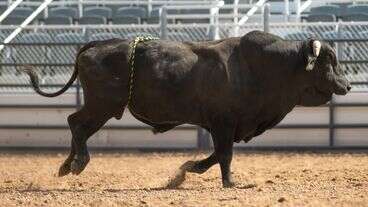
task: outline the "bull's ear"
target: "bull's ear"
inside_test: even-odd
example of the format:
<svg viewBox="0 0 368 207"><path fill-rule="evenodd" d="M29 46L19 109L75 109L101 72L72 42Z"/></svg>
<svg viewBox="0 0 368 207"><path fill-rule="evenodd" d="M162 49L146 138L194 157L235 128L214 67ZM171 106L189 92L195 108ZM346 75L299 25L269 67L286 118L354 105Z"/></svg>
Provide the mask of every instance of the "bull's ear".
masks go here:
<svg viewBox="0 0 368 207"><path fill-rule="evenodd" d="M316 60L319 55L321 48L321 42L317 40L311 39L310 39L306 41L303 48L306 60L306 70L308 71L312 71L315 65Z"/></svg>

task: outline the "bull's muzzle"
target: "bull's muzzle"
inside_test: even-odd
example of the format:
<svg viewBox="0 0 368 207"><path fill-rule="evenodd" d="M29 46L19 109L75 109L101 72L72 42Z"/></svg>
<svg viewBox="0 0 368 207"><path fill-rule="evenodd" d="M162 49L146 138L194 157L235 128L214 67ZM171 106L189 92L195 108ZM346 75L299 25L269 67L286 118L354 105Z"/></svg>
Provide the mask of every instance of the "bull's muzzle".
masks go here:
<svg viewBox="0 0 368 207"><path fill-rule="evenodd" d="M351 89L352 88L351 85L348 80L344 77L339 76L339 77L336 78L334 82L335 82L334 91L335 94L340 95L346 95Z"/></svg>

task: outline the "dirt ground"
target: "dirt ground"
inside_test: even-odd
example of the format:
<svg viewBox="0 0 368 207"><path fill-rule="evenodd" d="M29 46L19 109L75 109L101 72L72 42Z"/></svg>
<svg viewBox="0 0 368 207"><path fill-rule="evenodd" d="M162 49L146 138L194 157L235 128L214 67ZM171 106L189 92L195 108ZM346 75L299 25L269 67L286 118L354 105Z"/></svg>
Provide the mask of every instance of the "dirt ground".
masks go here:
<svg viewBox="0 0 368 207"><path fill-rule="evenodd" d="M317 153L251 152L245 153L239 152L235 154L232 166L234 180L237 182L237 187L232 189L225 189L221 187L219 167L216 165L203 175L187 174L184 184L176 189L168 189L164 188L170 178L174 176L179 166L186 160L204 158L206 154L186 153L103 153L92 152L91 161L86 170L79 176L67 176L59 179L56 175L58 167L66 157L66 153L8 153L2 152L0 156L0 206L170 206L355 206L368 206L368 154L362 153Z"/></svg>

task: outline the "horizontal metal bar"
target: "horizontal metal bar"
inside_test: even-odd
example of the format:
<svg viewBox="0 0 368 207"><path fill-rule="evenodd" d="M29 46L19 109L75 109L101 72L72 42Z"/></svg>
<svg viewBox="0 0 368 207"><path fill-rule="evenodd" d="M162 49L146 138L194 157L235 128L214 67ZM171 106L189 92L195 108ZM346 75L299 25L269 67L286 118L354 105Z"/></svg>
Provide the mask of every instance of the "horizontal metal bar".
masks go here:
<svg viewBox="0 0 368 207"><path fill-rule="evenodd" d="M327 129L331 126L328 124L281 124L283 125L278 125L274 128L285 129ZM362 123L358 124L333 124L332 127L335 128L368 128L368 123Z"/></svg>
<svg viewBox="0 0 368 207"><path fill-rule="evenodd" d="M0 125L0 129L54 129L68 129L70 128L66 125ZM295 125L289 124L285 124L283 125L279 125L274 128L279 129L327 129L330 127L329 124L299 124ZM145 125L127 125L123 126L106 126L102 128L105 129L116 129L137 130L148 130L152 129L152 127ZM338 129L361 128L368 128L368 123L364 123L366 124L336 124L332 126L333 128ZM174 129L178 129L187 130L193 130L198 128L195 126L190 126L192 125L188 126L179 126Z"/></svg>
<svg viewBox="0 0 368 207"><path fill-rule="evenodd" d="M366 81L362 81L358 82L356 81L354 82L350 82L351 85L366 85L367 84L368 86L368 82Z"/></svg>
<svg viewBox="0 0 368 207"><path fill-rule="evenodd" d="M364 151L368 150L368 146L353 146L349 145L345 146L334 146L312 145L306 146L294 145L296 146L291 145L289 146L234 146L235 151L242 151L240 152L249 151L273 151L273 154L274 153L278 151L284 152L282 151L299 151L297 152L304 151L312 152L319 151L327 151L331 150L338 151L345 151L354 150L354 152L356 152L355 150L364 150Z"/></svg>
<svg viewBox="0 0 368 207"><path fill-rule="evenodd" d="M368 60L339 60L339 63L342 64L367 64L368 62Z"/></svg>
<svg viewBox="0 0 368 207"><path fill-rule="evenodd" d="M0 84L0 87L32 87L32 85L28 84ZM42 84L38 86L42 87L62 87L65 85L63 84ZM360 81L362 82L350 82L351 85L368 85L368 82L364 82ZM73 87L75 87L75 85L70 86Z"/></svg>
<svg viewBox="0 0 368 207"><path fill-rule="evenodd" d="M357 39L359 38L343 38L339 39L337 38L335 39L323 39L324 41L333 42L367 42L367 39L365 38Z"/></svg>
<svg viewBox="0 0 368 207"><path fill-rule="evenodd" d="M0 104L0 108L74 108L75 106L76 105L68 104ZM337 107L368 107L368 103L366 102L357 102L355 103L333 103L332 106ZM330 105L322 105L324 106L319 106L322 107L326 108ZM44 87L51 87L49 86L41 86ZM302 108L302 106L297 106L299 109L299 107ZM76 87L74 84L73 87ZM8 86L11 87L13 86Z"/></svg>
<svg viewBox="0 0 368 207"><path fill-rule="evenodd" d="M259 153L263 154L268 151L272 151L272 153L283 153L287 152L310 153L336 153L347 152L356 154L362 153L367 154L368 146L332 146L334 147L319 145L301 146L297 145L295 146L234 146L234 149L237 154L242 153ZM115 153L119 152L126 153L134 153L171 152L182 152L189 153L198 152L198 148L194 145L191 147L157 147L159 146L145 147L141 146L135 147L125 147L103 146L89 146L89 151L94 152ZM17 153L24 154L25 152L54 154L55 153L65 152L66 153L70 151L70 146L0 146L0 151L8 153L12 153L17 154Z"/></svg>
<svg viewBox="0 0 368 207"><path fill-rule="evenodd" d="M337 107L368 107L368 103L366 102L362 103L364 102L358 102L356 103L333 103L332 106Z"/></svg>
<svg viewBox="0 0 368 207"><path fill-rule="evenodd" d="M32 85L28 84L0 84L0 88L3 87L11 87L15 88L19 87L21 88L28 87L32 87ZM62 87L65 85L63 84L43 84L39 85L39 87ZM76 85L74 84L69 87L73 88L77 86Z"/></svg>
<svg viewBox="0 0 368 207"><path fill-rule="evenodd" d="M0 108L21 109L19 108L28 109L41 109L39 108L46 109L62 109L60 108L68 109L72 108L74 109L76 108L76 104L21 104L23 105L17 104L2 104L1 103Z"/></svg>
<svg viewBox="0 0 368 207"><path fill-rule="evenodd" d="M29 65L35 67L72 67L76 64L74 63L42 63L0 63L0 67L2 66L6 67L5 66L19 67L23 67Z"/></svg>
<svg viewBox="0 0 368 207"><path fill-rule="evenodd" d="M52 129L50 130L65 129L69 129L69 126L65 125L0 125L0 129L33 129L46 130ZM104 129L115 129L134 130L150 130L153 128L147 125L129 125L117 126L111 125L113 126L105 126L101 128ZM177 130L197 130L197 127L195 126L179 126L173 129Z"/></svg>
<svg viewBox="0 0 368 207"><path fill-rule="evenodd" d="M7 43L0 43L7 46L77 46L82 46L86 44L88 42L78 42L72 43L70 42L66 43L62 42L58 43L52 42L45 42L35 43L31 43L23 42L25 43L17 42L11 42Z"/></svg>

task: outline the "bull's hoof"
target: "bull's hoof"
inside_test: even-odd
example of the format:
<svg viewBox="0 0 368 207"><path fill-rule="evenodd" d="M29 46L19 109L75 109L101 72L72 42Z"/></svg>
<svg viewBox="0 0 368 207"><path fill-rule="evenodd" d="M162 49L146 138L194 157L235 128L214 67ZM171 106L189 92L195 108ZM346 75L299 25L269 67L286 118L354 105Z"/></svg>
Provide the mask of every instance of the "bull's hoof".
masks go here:
<svg viewBox="0 0 368 207"><path fill-rule="evenodd" d="M74 175L78 175L84 170L88 163L90 159L88 155L86 156L77 156L77 158L73 160L70 167L71 171Z"/></svg>
<svg viewBox="0 0 368 207"><path fill-rule="evenodd" d="M61 177L66 175L70 173L71 171L71 165L69 161L69 163L65 162L60 166L58 174L59 177Z"/></svg>
<svg viewBox="0 0 368 207"><path fill-rule="evenodd" d="M235 183L233 181L229 181L223 180L222 184L223 182L223 188L231 188L235 187Z"/></svg>
<svg viewBox="0 0 368 207"><path fill-rule="evenodd" d="M199 164L198 165L199 161L189 161L185 163L184 163L181 168L185 168L186 171L189 172L193 173L202 174L207 171L207 168L202 168Z"/></svg>

